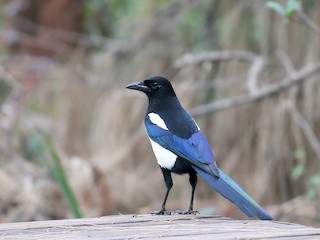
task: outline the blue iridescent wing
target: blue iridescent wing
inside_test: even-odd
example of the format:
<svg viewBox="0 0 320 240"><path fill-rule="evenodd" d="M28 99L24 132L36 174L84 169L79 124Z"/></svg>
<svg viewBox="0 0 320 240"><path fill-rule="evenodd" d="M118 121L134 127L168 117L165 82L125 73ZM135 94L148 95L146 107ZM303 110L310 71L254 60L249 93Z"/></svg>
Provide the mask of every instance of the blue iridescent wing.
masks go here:
<svg viewBox="0 0 320 240"><path fill-rule="evenodd" d="M186 159L196 166L211 174L213 173L214 175L219 176L219 172L213 155L211 149L205 136L201 131L194 133L190 138L186 139L181 138L173 134L168 130L163 129L152 123L146 119L146 128L148 136L164 148L169 150L175 154Z"/></svg>

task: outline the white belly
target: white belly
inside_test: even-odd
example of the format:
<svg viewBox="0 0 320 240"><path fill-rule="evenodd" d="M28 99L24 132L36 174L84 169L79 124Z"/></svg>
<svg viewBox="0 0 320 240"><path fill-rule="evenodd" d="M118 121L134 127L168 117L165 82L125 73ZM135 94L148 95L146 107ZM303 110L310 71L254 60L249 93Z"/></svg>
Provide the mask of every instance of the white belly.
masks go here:
<svg viewBox="0 0 320 240"><path fill-rule="evenodd" d="M174 165L176 161L177 157L177 155L176 155L170 151L164 148L157 143L151 139L149 138L152 148L157 160L157 163L161 166L159 167L165 168L171 170Z"/></svg>

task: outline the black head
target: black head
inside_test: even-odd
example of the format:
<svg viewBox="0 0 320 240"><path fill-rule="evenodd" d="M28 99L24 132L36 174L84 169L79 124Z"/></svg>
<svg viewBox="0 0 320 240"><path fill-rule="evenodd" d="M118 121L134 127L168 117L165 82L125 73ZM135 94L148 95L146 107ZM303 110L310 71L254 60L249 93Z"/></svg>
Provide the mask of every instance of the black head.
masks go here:
<svg viewBox="0 0 320 240"><path fill-rule="evenodd" d="M141 82L138 82L127 85L126 88L141 91L145 93L149 98L160 99L176 96L171 84L167 79L159 76L155 76L147 79Z"/></svg>

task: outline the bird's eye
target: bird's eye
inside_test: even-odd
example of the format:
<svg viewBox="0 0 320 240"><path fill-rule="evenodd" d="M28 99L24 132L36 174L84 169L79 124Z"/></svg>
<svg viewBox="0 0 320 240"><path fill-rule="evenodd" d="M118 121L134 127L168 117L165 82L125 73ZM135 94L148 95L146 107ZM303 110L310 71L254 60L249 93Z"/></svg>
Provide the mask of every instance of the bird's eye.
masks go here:
<svg viewBox="0 0 320 240"><path fill-rule="evenodd" d="M160 87L161 86L157 83L159 82L152 82L151 84L151 88L156 89Z"/></svg>

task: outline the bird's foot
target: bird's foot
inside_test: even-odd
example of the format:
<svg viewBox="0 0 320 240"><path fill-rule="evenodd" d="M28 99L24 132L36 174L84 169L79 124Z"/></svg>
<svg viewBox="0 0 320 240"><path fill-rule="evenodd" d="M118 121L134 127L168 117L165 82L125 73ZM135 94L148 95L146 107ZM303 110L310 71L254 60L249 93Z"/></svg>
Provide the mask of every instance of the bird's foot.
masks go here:
<svg viewBox="0 0 320 240"><path fill-rule="evenodd" d="M169 211L164 210L161 210L157 211L151 211L150 214L153 215L169 215L173 214Z"/></svg>
<svg viewBox="0 0 320 240"><path fill-rule="evenodd" d="M174 212L174 214L181 215L196 215L201 214L197 211L191 210L180 211L182 210L178 210Z"/></svg>

